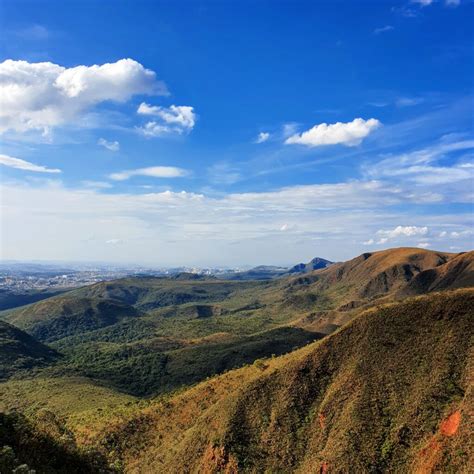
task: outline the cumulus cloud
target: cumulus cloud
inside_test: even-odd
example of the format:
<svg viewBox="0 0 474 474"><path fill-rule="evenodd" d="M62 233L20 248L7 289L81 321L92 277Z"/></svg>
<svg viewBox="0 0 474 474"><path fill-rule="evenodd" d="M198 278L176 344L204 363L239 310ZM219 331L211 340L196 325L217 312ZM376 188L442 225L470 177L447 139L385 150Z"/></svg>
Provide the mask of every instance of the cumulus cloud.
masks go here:
<svg viewBox="0 0 474 474"><path fill-rule="evenodd" d="M263 143L269 139L270 137L270 133L266 132L260 132L257 137L256 141L254 141L258 144Z"/></svg>
<svg viewBox="0 0 474 474"><path fill-rule="evenodd" d="M120 150L120 145L118 141L107 141L106 139L102 138L101 137L98 141L98 145L102 146L107 149L111 151L116 152Z"/></svg>
<svg viewBox="0 0 474 474"><path fill-rule="evenodd" d="M421 242L417 244L418 249L419 248L421 248L425 249L430 247L432 245L428 242Z"/></svg>
<svg viewBox="0 0 474 474"><path fill-rule="evenodd" d="M142 176L160 178L173 178L186 176L189 173L185 170L180 168L175 167L163 166L155 166L153 167L149 167L123 171L115 173L112 173L109 177L114 180L119 181L123 181L135 176Z"/></svg>
<svg viewBox="0 0 474 474"><path fill-rule="evenodd" d="M387 26L377 28L374 30L374 34L378 35L379 34L387 32L394 30L394 27L390 25L385 25Z"/></svg>
<svg viewBox="0 0 474 474"><path fill-rule="evenodd" d="M159 121L154 120L149 122L143 127L139 127L140 131L147 136L160 136L172 133L176 133L180 134L191 131L194 127L197 119L193 107L189 106L181 106L171 105L170 107L152 106L142 102L136 112L141 115L152 116L158 117Z"/></svg>
<svg viewBox="0 0 474 474"><path fill-rule="evenodd" d="M400 225L390 230L381 230L377 231L377 235L379 235L383 238L390 239L394 239L400 237L410 237L424 235L428 234L428 227L408 226L400 226Z"/></svg>
<svg viewBox="0 0 474 474"><path fill-rule="evenodd" d="M300 134L295 134L289 137L285 141L286 144L301 144L310 147L314 147L326 145L342 144L348 146L357 146L373 131L378 128L381 124L377 119L373 119L365 120L361 118L356 118L351 122L345 123L339 122L332 124L323 123L315 126L308 130Z"/></svg>
<svg viewBox="0 0 474 474"><path fill-rule="evenodd" d="M375 239L370 239L365 241L364 240L363 245L373 245L375 243L374 240Z"/></svg>
<svg viewBox="0 0 474 474"><path fill-rule="evenodd" d="M55 169L49 168L39 165L34 164L25 160L17 158L2 154L0 154L0 165L3 165L12 168L28 171L44 173L61 173L61 169Z"/></svg>
<svg viewBox="0 0 474 474"><path fill-rule="evenodd" d="M25 61L7 60L0 64L0 132L11 130L22 132L33 130L41 130L45 132L54 127L66 124L77 119L100 103L110 101L119 103L128 101L132 97L139 94L156 95L168 95L165 84L157 80L155 72L151 71L132 59L123 59L113 63L88 66L83 65L68 68L49 62L32 63Z"/></svg>

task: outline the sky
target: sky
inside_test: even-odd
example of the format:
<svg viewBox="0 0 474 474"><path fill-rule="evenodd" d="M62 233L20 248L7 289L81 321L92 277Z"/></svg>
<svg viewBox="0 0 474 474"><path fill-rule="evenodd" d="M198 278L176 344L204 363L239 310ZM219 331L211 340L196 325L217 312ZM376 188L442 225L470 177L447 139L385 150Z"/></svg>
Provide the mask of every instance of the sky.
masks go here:
<svg viewBox="0 0 474 474"><path fill-rule="evenodd" d="M455 252L474 248L473 2L469 0L317 1L236 1L4 0L0 1L0 147L1 259L91 261L169 266L238 266L262 264L289 265L319 256L337 261L385 248L407 246Z"/></svg>

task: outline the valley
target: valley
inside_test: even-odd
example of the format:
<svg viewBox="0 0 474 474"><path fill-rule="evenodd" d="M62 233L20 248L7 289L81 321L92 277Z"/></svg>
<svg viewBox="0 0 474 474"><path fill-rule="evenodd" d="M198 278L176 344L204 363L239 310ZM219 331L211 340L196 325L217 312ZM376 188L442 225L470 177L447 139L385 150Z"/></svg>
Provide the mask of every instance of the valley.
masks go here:
<svg viewBox="0 0 474 474"><path fill-rule="evenodd" d="M363 254L353 259L315 269L304 265L299 271L274 278L226 280L209 275L177 274L170 277L128 277L81 287L0 312L0 410L10 434L0 441L14 452L5 458L11 465L24 463L38 472L61 472L61 461L67 458L70 472L276 472L346 472L353 469L358 472L422 472L426 463L464 473L472 457L468 431L472 394L472 332L474 325L474 252L456 254L412 248L401 248ZM443 424L455 412L461 421L452 436L443 435ZM26 453L34 440L40 453L56 453L47 462L43 456L32 460ZM436 444L436 453L426 454L432 443ZM33 441L25 433L36 433Z"/></svg>

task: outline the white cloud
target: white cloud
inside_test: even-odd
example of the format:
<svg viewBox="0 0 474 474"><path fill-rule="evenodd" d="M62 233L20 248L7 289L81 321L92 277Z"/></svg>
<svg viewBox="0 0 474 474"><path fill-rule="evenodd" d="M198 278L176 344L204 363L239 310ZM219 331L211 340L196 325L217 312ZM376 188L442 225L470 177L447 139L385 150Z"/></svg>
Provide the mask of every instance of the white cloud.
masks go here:
<svg viewBox="0 0 474 474"><path fill-rule="evenodd" d="M159 106L151 106L145 103L141 103L137 111L138 114L158 116L165 122L169 124L176 124L185 128L191 129L195 126L196 117L193 106L178 106L172 105L168 108Z"/></svg>
<svg viewBox="0 0 474 474"><path fill-rule="evenodd" d="M151 116L155 116L159 118L161 122L151 121L138 129L147 136L160 136L172 133L176 133L180 134L191 131L194 127L197 119L193 106L181 106L171 105L170 107L152 106L142 102L136 112L141 115Z"/></svg>
<svg viewBox="0 0 474 474"><path fill-rule="evenodd" d="M382 238L380 239L376 242L379 246L380 245L384 244L388 242L388 238Z"/></svg>
<svg viewBox="0 0 474 474"><path fill-rule="evenodd" d="M266 132L260 132L257 137L256 142L258 144L266 142L270 137L270 133Z"/></svg>
<svg viewBox="0 0 474 474"><path fill-rule="evenodd" d="M44 173L61 173L61 169L53 169L38 165L32 163L21 159L2 154L0 154L0 165L2 165L13 168L28 171Z"/></svg>
<svg viewBox="0 0 474 474"><path fill-rule="evenodd" d="M411 196L407 196L406 190L387 183L357 181L333 184L295 186L263 192L233 194L214 197L197 193L164 191L139 194L105 191L90 188L68 189L57 182L2 183L0 190L2 198L2 258L34 259L40 255L45 259L123 261L162 265L203 265L279 263L284 256L285 262L300 261L304 255L316 254L335 260L350 258L364 251L363 240L376 232L375 222L383 229L394 229L399 221L413 226L409 211L398 206L387 208L393 204L410 203L417 206L424 198L416 188ZM473 218L471 213L453 215L431 212L424 217L424 225L436 228L440 221L451 230L462 232L470 228ZM465 250L473 246L468 237L456 239L456 244ZM106 240L122 239L123 245L105 245ZM297 227L285 232L277 229L298 222ZM415 243L424 239L419 234Z"/></svg>
<svg viewBox="0 0 474 474"><path fill-rule="evenodd" d="M112 179L118 181L123 181L135 176L142 176L160 178L173 178L186 176L189 173L185 170L180 168L175 167L163 166L156 166L152 167L148 167L130 170L126 170L121 172L113 173L109 176Z"/></svg>
<svg viewBox="0 0 474 474"><path fill-rule="evenodd" d="M316 125L309 130L300 134L293 135L286 139L285 144L300 144L312 147L327 145L342 144L348 146L356 146L360 144L364 138L368 136L372 131L378 128L382 124L376 119L365 120L361 118L357 118L350 122L346 123L338 122L334 124L329 124L324 123Z"/></svg>
<svg viewBox="0 0 474 474"><path fill-rule="evenodd" d="M411 0L412 3L414 3L418 4L423 7L428 6L432 4L434 0Z"/></svg>
<svg viewBox="0 0 474 474"><path fill-rule="evenodd" d="M105 241L106 244L111 245L115 245L122 244L123 242L123 240L115 238L114 239L110 239Z"/></svg>
<svg viewBox="0 0 474 474"><path fill-rule="evenodd" d="M106 139L102 138L101 137L98 141L98 145L102 146L107 149L111 151L116 152L120 150L120 145L118 141L107 141Z"/></svg>
<svg viewBox="0 0 474 474"><path fill-rule="evenodd" d="M456 239L474 235L474 231L470 230L465 230L463 231L453 231L450 233L450 237Z"/></svg>
<svg viewBox="0 0 474 474"><path fill-rule="evenodd" d="M408 237L424 235L428 234L428 227L408 226L400 226L400 225L390 230L381 230L377 231L377 235L383 236L383 238L390 239L394 239L400 237Z"/></svg>
<svg viewBox="0 0 474 474"><path fill-rule="evenodd" d="M390 25L385 25L387 26L377 28L374 30L374 34L378 35L379 34L387 32L394 30L394 27Z"/></svg>
<svg viewBox="0 0 474 474"><path fill-rule="evenodd" d="M436 161L441 159L450 153L474 148L474 140L464 140L455 142L441 143L431 147L404 154L398 155L390 156L376 163L365 167L366 174L372 178L393 178L404 177L405 179L415 183L432 187L434 185L450 184L474 179L474 168L470 166L470 163L459 163L449 167L436 165ZM462 197L462 193L458 193L458 197Z"/></svg>
<svg viewBox="0 0 474 474"><path fill-rule="evenodd" d="M158 137L167 135L175 133L182 134L182 129L175 127L171 127L158 123L154 121L151 121L146 123L143 127L137 127L138 131L147 137Z"/></svg>
<svg viewBox="0 0 474 474"><path fill-rule="evenodd" d="M106 101L125 102L135 95L141 94L156 95L168 95L165 84L156 78L156 74L132 59L123 59L113 63L108 63L101 65L86 66L82 65L70 68L66 68L50 62L32 63L25 61L7 60L0 64L0 132L11 130L18 132L26 132L32 130L40 130L45 132L54 127L76 121L98 104Z"/></svg>
<svg viewBox="0 0 474 474"><path fill-rule="evenodd" d="M421 248L425 249L430 247L432 245L428 242L421 242L417 244L418 249L419 248Z"/></svg>
<svg viewBox="0 0 474 474"><path fill-rule="evenodd" d="M374 243L374 239L370 239L368 240L363 242L363 245L373 245Z"/></svg>

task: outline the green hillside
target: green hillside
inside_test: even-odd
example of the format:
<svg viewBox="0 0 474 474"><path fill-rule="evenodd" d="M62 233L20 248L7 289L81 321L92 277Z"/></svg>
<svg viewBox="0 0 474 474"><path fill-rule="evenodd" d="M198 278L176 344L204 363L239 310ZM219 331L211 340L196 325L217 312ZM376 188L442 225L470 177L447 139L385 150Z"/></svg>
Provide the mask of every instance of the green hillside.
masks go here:
<svg viewBox="0 0 474 474"><path fill-rule="evenodd" d="M112 300L104 300L96 298L80 298L67 295L47 299L40 302L10 311L5 314L4 319L24 330L39 340L45 342L49 342L63 338L73 334L77 334L114 324L125 318L136 317L140 314L134 307Z"/></svg>
<svg viewBox="0 0 474 474"><path fill-rule="evenodd" d="M467 472L472 456L469 443L469 411L472 406L469 365L474 323L474 290L460 290L456 292L421 297L361 313L353 322L331 336L274 362L269 360L265 369L245 368L202 384L168 403L147 410L105 435L108 449L119 450L129 472L158 469L164 472L359 472L432 472ZM148 441L144 444L137 441L142 437ZM430 446L436 446L435 454L430 451Z"/></svg>
<svg viewBox="0 0 474 474"><path fill-rule="evenodd" d="M472 404L469 377L471 361L474 296L474 252L455 254L404 248L364 254L355 259L302 275L269 281L227 281L184 275L174 278L132 278L97 284L52 297L36 303L2 312L0 326L0 412L6 412L3 422L15 440L5 455L9 466L24 462L39 472L58 472L47 456L87 472L151 472L364 472L466 472L465 465L472 456L467 439L467 411ZM25 456L29 448L41 451L30 464ZM24 433L42 440L39 446L24 441Z"/></svg>
<svg viewBox="0 0 474 474"><path fill-rule="evenodd" d="M54 362L58 358L59 354L54 350L40 343L29 335L6 322L0 321L0 380L8 377L19 371L40 367Z"/></svg>

